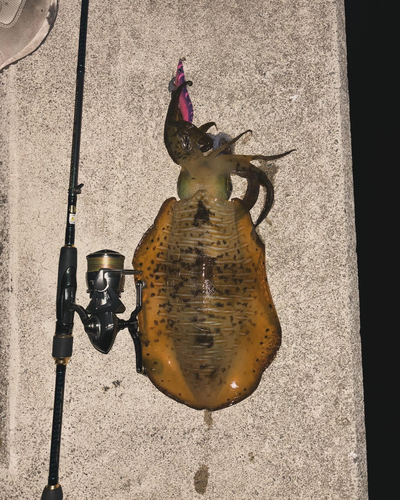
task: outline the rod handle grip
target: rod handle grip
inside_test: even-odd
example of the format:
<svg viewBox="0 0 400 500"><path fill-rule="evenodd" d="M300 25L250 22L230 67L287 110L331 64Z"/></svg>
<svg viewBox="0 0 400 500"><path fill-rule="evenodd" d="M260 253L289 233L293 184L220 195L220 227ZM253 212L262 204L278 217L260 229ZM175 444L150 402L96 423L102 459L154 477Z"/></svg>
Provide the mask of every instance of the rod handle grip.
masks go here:
<svg viewBox="0 0 400 500"><path fill-rule="evenodd" d="M62 489L60 484L59 484L55 486L56 487L47 485L44 489L41 498L41 500L62 500L63 498L63 494Z"/></svg>

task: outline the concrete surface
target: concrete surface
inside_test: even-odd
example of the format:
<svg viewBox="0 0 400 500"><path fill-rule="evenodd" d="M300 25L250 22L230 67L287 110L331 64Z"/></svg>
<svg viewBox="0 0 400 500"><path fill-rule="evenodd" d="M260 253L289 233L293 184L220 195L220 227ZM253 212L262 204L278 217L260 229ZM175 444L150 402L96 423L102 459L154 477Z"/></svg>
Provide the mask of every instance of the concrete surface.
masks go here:
<svg viewBox="0 0 400 500"><path fill-rule="evenodd" d="M163 146L163 123L169 99L167 87L180 57L186 57L186 75L195 82L191 90L196 125L214 119L222 130L233 135L251 127L254 136L237 146L237 152L271 154L294 148L298 150L271 169L276 192L275 206L259 230L266 244L269 282L283 329L283 345L254 395L238 405L211 415L185 407L159 393L146 378L135 374L133 345L127 333L121 332L111 353L106 357L93 350L80 324L76 323L73 359L68 364L60 476L65 499L162 499L365 500L367 489L354 220L343 0L207 1L175 3L164 0L103 2L91 0L80 172L85 187L79 199L76 242L79 254L79 303L87 305L84 278L86 254L108 246L124 254L129 268L133 251L167 197L175 195L178 171ZM47 480L55 369L50 353L55 319L55 292L59 248L63 245L71 144L80 5L77 0L61 1L56 25L41 49L0 75L0 127L3 252L2 257L1 414L0 499L38 499ZM134 305L134 283L128 280L124 300L129 311Z"/></svg>

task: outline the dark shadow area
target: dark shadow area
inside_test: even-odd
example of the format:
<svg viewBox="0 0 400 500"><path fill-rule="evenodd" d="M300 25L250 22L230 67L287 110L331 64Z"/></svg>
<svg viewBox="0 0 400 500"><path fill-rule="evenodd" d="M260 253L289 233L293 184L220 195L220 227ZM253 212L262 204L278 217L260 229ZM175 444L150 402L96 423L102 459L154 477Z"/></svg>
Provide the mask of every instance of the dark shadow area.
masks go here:
<svg viewBox="0 0 400 500"><path fill-rule="evenodd" d="M398 225L393 223L389 201L390 183L394 183L394 174L397 160L393 159L397 141L394 136L395 101L399 99L392 91L390 82L397 78L394 66L385 64L390 48L387 36L389 25L390 9L382 2L367 0L345 0L352 143L360 298L361 329L366 418L369 488L370 500L382 500L394 498L392 486L395 478L394 467L397 456L394 446L394 441L398 434L390 424L391 416L396 414L395 407L398 390L392 383L390 353L397 349L397 331L390 323L390 318L393 314L393 301L388 300L389 294L398 293L389 283L396 273L397 266L392 267L390 248L394 248L394 238Z"/></svg>

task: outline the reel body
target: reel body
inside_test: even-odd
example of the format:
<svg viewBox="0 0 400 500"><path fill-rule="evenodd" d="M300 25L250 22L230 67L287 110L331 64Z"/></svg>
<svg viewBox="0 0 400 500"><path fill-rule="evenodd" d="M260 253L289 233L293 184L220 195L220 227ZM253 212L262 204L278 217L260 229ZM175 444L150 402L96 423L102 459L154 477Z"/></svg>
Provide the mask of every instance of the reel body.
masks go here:
<svg viewBox="0 0 400 500"><path fill-rule="evenodd" d="M117 333L121 330L127 328L131 335L135 345L137 365L137 372L142 373L141 358L141 348L138 329L137 315L140 311L142 306L142 294L143 282L139 279L136 284L136 307L128 320L122 320L116 315L123 313L126 309L121 300L121 295L124 290L125 276L141 273L132 269L124 269L124 256L116 251L105 249L93 253L87 256L87 268L86 277L87 291L90 297L90 302L86 309L75 303L70 304L70 309L78 313L91 342L94 348L103 354L107 354L113 346Z"/></svg>

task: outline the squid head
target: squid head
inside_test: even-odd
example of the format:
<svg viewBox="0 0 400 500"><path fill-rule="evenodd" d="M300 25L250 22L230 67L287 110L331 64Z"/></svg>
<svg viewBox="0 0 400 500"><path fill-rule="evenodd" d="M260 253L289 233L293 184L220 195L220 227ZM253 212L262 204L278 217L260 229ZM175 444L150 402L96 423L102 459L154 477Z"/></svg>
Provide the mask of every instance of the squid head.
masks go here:
<svg viewBox="0 0 400 500"><path fill-rule="evenodd" d="M256 155L238 155L232 153L233 145L245 134L252 131L248 130L229 140L224 140L221 145L213 146L213 136L207 132L216 123L210 122L198 127L183 118L187 113L182 108L188 100L187 87L192 85L192 81L186 81L182 78L175 78L176 83L181 82L172 91L171 99L165 123L164 134L164 142L170 156L174 162L180 165L181 171L178 181L178 194L181 199L189 198L200 190L206 190L208 195L216 198L229 200L232 190L231 175L237 175L247 180L247 189L243 199L244 205L249 212L256 203L259 196L260 185L265 188L266 194L264 205L256 222L256 226L265 219L273 204L274 190L267 174L250 162L257 160L269 161L284 157L294 150L272 156ZM184 91L187 95L182 102L181 96Z"/></svg>

